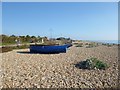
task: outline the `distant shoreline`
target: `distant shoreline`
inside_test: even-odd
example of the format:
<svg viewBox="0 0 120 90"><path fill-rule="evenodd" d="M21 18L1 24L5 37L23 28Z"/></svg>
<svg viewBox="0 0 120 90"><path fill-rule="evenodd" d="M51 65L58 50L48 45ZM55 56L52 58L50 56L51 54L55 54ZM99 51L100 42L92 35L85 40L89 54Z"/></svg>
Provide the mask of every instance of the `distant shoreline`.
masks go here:
<svg viewBox="0 0 120 90"><path fill-rule="evenodd" d="M119 41L117 40L83 40L81 41L93 42L99 43L103 43L108 44L106 43L113 44L120 44L120 39Z"/></svg>

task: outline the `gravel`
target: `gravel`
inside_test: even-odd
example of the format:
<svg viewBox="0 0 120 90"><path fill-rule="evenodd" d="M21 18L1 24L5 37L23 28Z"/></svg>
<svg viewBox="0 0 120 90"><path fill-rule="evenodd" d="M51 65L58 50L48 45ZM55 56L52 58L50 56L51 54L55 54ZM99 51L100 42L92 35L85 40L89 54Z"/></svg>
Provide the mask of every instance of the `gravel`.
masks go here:
<svg viewBox="0 0 120 90"><path fill-rule="evenodd" d="M16 50L4 53L0 53L1 56L2 54L2 60L0 60L1 64L1 68L0 72L2 76L1 75L2 84L0 84L1 87L6 88L54 88L102 88L115 87L117 86L118 76L118 50L117 46L108 47L106 46L100 46L91 48L79 47L72 46L69 49L66 53L52 54L35 54L29 53L29 49L26 49ZM106 63L110 66L108 69L104 70L87 70L76 68L75 65L78 62L85 60L91 57L95 57L101 60Z"/></svg>

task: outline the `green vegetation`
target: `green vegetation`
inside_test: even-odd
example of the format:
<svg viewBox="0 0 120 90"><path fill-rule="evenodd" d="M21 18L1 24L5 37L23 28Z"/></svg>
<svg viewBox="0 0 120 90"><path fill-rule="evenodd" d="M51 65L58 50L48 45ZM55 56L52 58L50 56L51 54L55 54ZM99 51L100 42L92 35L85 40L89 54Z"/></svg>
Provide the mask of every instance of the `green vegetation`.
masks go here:
<svg viewBox="0 0 120 90"><path fill-rule="evenodd" d="M112 47L114 45L108 44L107 43L107 47Z"/></svg>
<svg viewBox="0 0 120 90"><path fill-rule="evenodd" d="M106 46L108 47L112 47L114 45L107 43Z"/></svg>
<svg viewBox="0 0 120 90"><path fill-rule="evenodd" d="M0 53L11 51L14 50L10 47L4 47L0 48Z"/></svg>
<svg viewBox="0 0 120 90"><path fill-rule="evenodd" d="M108 66L106 63L105 63L96 58L89 58L91 59L87 59L86 61L79 62L81 63L76 64L76 67L83 69L96 69L104 70L109 67Z"/></svg>
<svg viewBox="0 0 120 90"><path fill-rule="evenodd" d="M42 42L43 44L42 40L43 38L44 44L48 44L52 45L57 43L58 41L60 44L71 43L72 40L70 38L66 38L62 37L58 38L54 39L56 38L53 38L49 40L48 39L47 37L33 36L25 35L27 36L20 36L10 35L12 36L4 35L3 34L1 35L0 36L1 41L0 39L0 45L3 45L1 46L6 45L10 45L21 44L34 43L41 43Z"/></svg>
<svg viewBox="0 0 120 90"><path fill-rule="evenodd" d="M97 46L99 45L95 43L89 43L91 44L87 44L86 48L98 47Z"/></svg>
<svg viewBox="0 0 120 90"><path fill-rule="evenodd" d="M89 45L89 43L85 43L85 45Z"/></svg>
<svg viewBox="0 0 120 90"><path fill-rule="evenodd" d="M118 44L114 44L106 43L102 43L102 45L109 47L111 47L116 45Z"/></svg>
<svg viewBox="0 0 120 90"><path fill-rule="evenodd" d="M72 40L69 38L60 37L55 40Z"/></svg>
<svg viewBox="0 0 120 90"><path fill-rule="evenodd" d="M22 46L18 46L10 47L13 49L24 49L29 48L29 45L20 45Z"/></svg>
<svg viewBox="0 0 120 90"><path fill-rule="evenodd" d="M93 69L95 68L100 69L105 69L109 66L107 64L103 62L96 58L92 58L88 59L85 61L89 62L90 67L88 68Z"/></svg>
<svg viewBox="0 0 120 90"><path fill-rule="evenodd" d="M1 35L0 36L1 41L0 39L0 45L11 45L19 43L23 44L26 43L30 43L34 42L32 43L37 42L41 42L42 41L42 37L44 40L46 37L43 37L38 36L38 37L26 35L27 36L20 36L10 35L12 36L4 35L3 34Z"/></svg>
<svg viewBox="0 0 120 90"><path fill-rule="evenodd" d="M29 48L29 45L21 45L23 46L18 46L6 47L1 47L0 50L2 53L11 51L15 49L24 49Z"/></svg>
<svg viewBox="0 0 120 90"><path fill-rule="evenodd" d="M75 46L77 47L83 47L83 43L80 43Z"/></svg>

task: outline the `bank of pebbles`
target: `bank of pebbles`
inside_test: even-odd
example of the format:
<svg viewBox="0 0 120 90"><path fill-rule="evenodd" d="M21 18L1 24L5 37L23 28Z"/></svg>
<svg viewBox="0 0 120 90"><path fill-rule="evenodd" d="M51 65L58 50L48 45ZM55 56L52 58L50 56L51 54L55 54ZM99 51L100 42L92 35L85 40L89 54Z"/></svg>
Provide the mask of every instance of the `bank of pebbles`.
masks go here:
<svg viewBox="0 0 120 90"><path fill-rule="evenodd" d="M2 87L5 88L102 88L115 87L117 86L118 76L118 50L117 46L108 47L106 46L100 46L91 48L79 47L78 47L73 46L69 48L66 53L54 54L35 54L29 53L29 49L24 49L11 51L6 53L1 53L2 55L1 67L2 81ZM75 67L75 64L81 61L85 60L90 57L94 57L98 58L103 61L107 63L110 67L106 70L87 70L79 69Z"/></svg>

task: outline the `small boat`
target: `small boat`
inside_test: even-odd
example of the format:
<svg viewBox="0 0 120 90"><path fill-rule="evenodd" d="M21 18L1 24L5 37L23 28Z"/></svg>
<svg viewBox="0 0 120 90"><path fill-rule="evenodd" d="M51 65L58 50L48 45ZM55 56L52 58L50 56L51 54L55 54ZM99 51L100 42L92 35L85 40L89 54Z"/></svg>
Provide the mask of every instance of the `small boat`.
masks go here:
<svg viewBox="0 0 120 90"><path fill-rule="evenodd" d="M64 45L30 45L30 52L35 53L65 53L68 47L69 47L71 46L66 44Z"/></svg>

